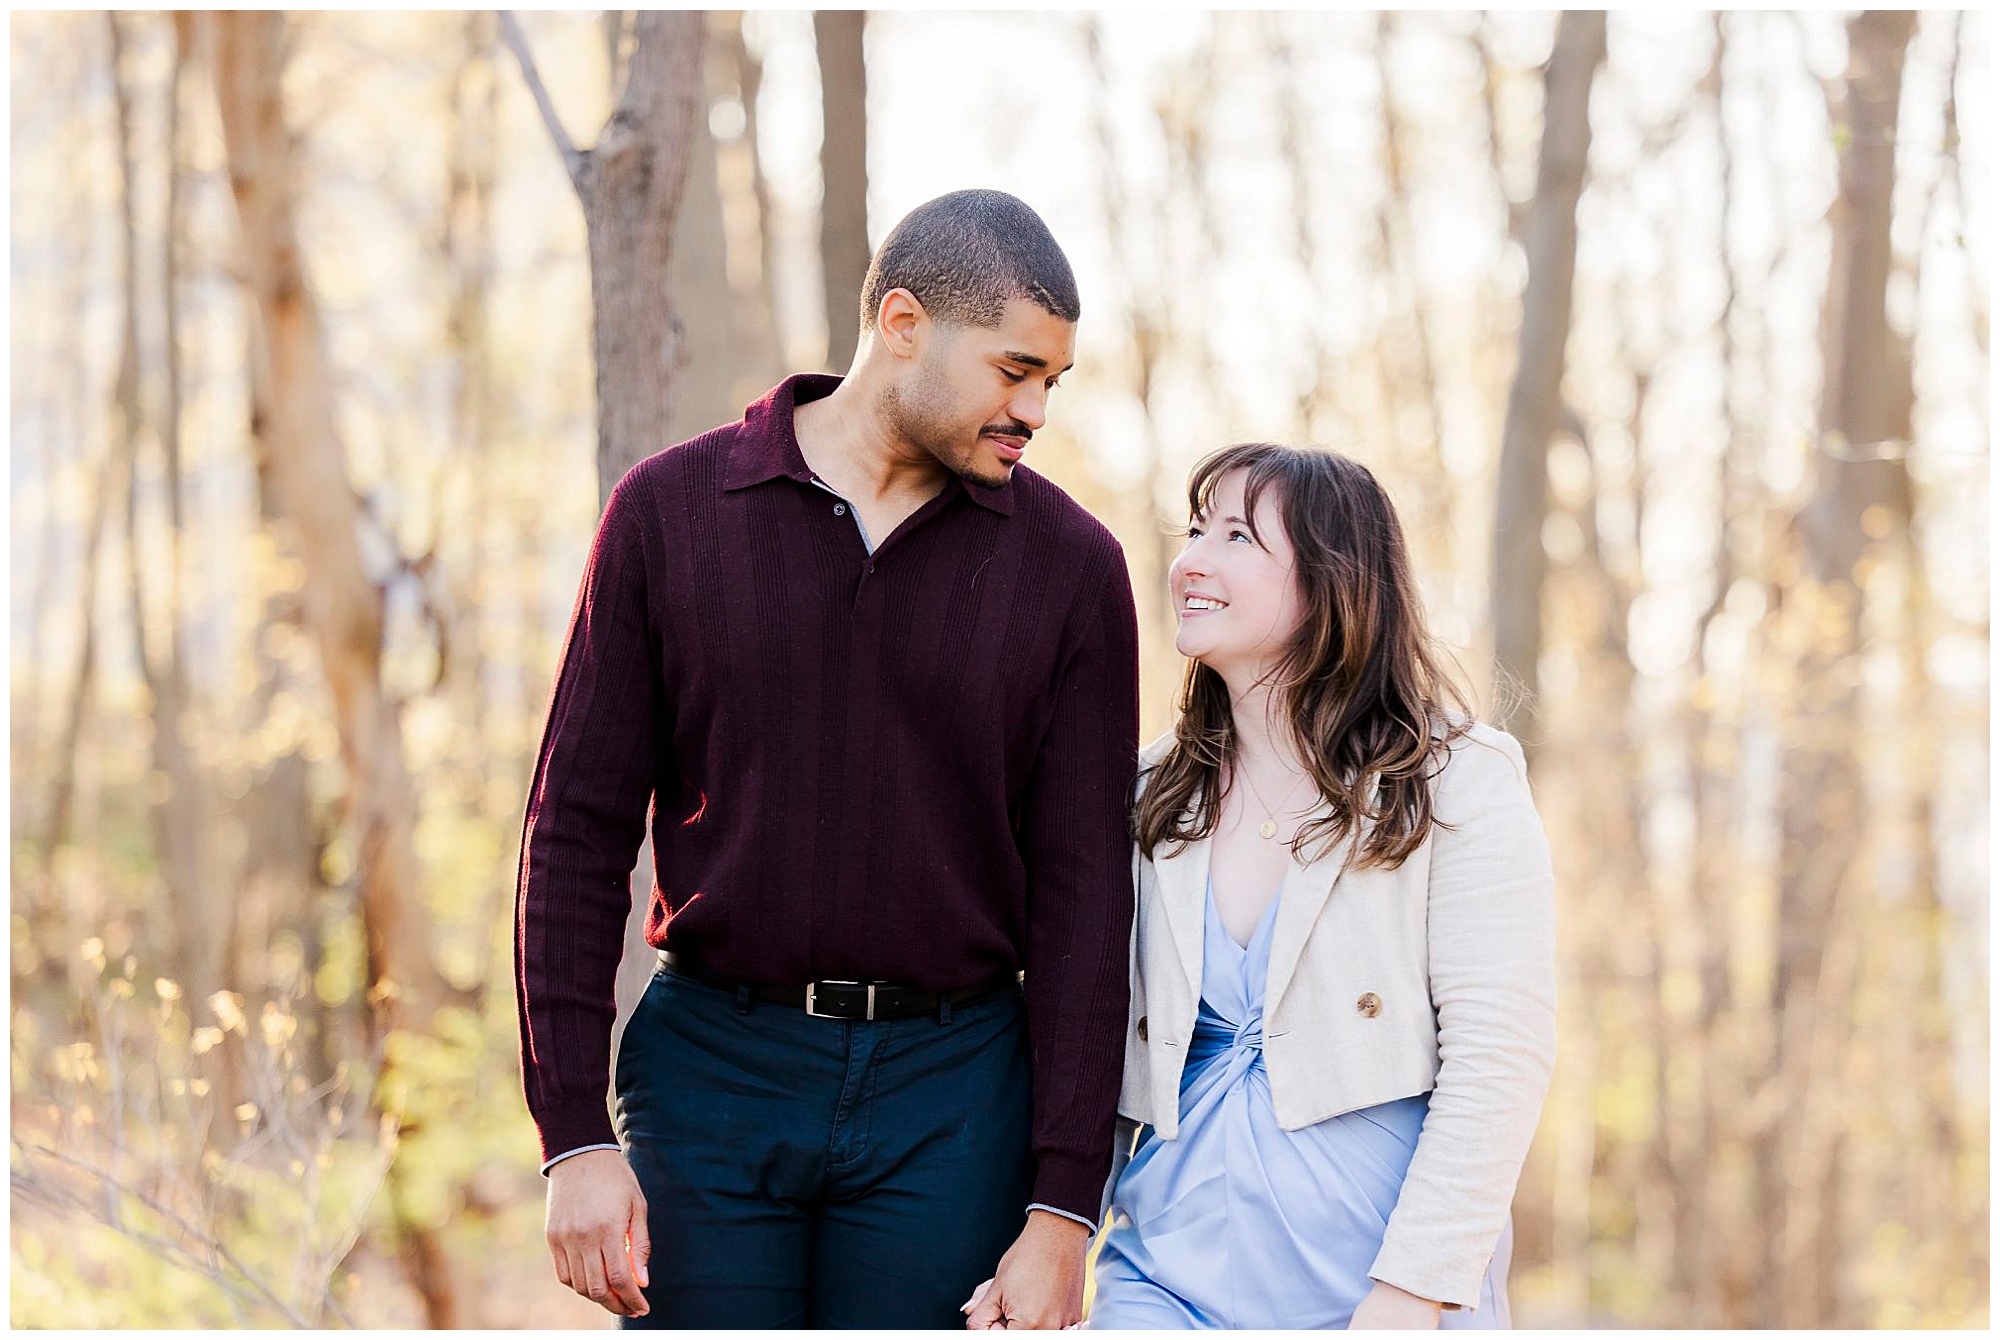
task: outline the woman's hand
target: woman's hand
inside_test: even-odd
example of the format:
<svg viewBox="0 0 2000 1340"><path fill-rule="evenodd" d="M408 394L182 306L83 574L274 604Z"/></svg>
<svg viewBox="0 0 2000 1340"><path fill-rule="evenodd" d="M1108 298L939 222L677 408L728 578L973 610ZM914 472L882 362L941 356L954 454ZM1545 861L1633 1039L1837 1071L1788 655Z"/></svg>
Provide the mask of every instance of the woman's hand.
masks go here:
<svg viewBox="0 0 2000 1340"><path fill-rule="evenodd" d="M1348 1329L1391 1329L1436 1330L1439 1324L1440 1304L1377 1280L1373 1287L1352 1315Z"/></svg>
<svg viewBox="0 0 2000 1340"><path fill-rule="evenodd" d="M1091 1231L1082 1224L1041 1209L1031 1210L1021 1235L1001 1259L993 1280L981 1286L962 1308L967 1314L966 1329L1066 1329L1080 1321L1084 1294L1084 1271Z"/></svg>

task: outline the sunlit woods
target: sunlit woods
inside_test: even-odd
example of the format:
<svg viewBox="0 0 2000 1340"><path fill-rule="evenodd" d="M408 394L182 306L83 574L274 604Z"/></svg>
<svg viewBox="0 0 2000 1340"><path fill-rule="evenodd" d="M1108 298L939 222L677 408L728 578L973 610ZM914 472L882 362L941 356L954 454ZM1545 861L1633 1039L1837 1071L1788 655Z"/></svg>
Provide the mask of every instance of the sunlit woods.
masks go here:
<svg viewBox="0 0 2000 1340"><path fill-rule="evenodd" d="M1526 740L1557 861L1563 952L1559 1069L1516 1204L1517 1322L1753 1326L1983 1324L1987 1273L1987 271L1988 25L1964 15L1625 14L1123 16L717 13L685 25L628 15L235 16L40 14L13 24L13 1321L20 1325L588 1325L609 1317L555 1285L543 1250L534 1136L519 1097L509 939L520 813L555 659L599 502L622 462L730 416L784 370L844 365L860 255L912 204L957 185L998 185L1031 201L1072 254L1085 301L1078 362L1030 456L1122 536L1140 598L1148 734L1169 722L1180 670L1162 589L1188 465L1221 442L1258 437L1339 445L1375 468L1401 503L1434 620L1487 710ZM684 176L628 243L590 222L627 136L654 125Z"/></svg>

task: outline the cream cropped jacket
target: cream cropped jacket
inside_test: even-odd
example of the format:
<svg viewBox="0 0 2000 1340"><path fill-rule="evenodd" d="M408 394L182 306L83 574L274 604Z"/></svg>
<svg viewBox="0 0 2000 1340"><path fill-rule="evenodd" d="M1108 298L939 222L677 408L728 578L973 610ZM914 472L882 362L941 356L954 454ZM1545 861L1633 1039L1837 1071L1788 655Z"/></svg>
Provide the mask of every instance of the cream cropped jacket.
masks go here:
<svg viewBox="0 0 2000 1340"><path fill-rule="evenodd" d="M1553 885L1548 845L1531 797L1521 747L1503 731L1476 723L1454 746L1434 786L1438 827L1396 870L1348 868L1346 842L1309 864L1289 863L1273 930L1265 999L1264 1058L1277 1121L1294 1131L1338 1114L1429 1091L1429 1113L1370 1276L1424 1297L1468 1307L1475 1305L1541 1111L1553 1064L1555 987ZM1134 850L1137 905L1120 1113L1171 1140L1177 1136L1179 1083L1199 1003L1210 842L1202 839L1175 852L1165 843L1150 857ZM1141 751L1139 787L1172 740L1167 735Z"/></svg>

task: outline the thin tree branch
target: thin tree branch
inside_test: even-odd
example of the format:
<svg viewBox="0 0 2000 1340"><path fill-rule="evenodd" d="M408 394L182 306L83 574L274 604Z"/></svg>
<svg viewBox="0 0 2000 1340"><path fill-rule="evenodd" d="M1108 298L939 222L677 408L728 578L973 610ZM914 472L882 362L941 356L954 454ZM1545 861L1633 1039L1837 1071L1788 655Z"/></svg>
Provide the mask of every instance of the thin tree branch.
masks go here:
<svg viewBox="0 0 2000 1340"><path fill-rule="evenodd" d="M43 1144L27 1144L15 1136L12 1144L24 1153L30 1151L47 1156L57 1162L97 1178L110 1191L124 1193L197 1242L233 1270L254 1294L300 1329L311 1329L310 1323L245 1266L220 1239L206 1233L144 1191L121 1182L114 1175ZM83 1208L89 1204L65 1194L30 1176L16 1172L10 1180L16 1188L41 1193L50 1201L68 1199ZM186 1252L184 1247L151 1237L114 1218L106 1218L92 1207L90 1212L115 1230L146 1244ZM228 1279L218 1273L211 1278L229 1288Z"/></svg>
<svg viewBox="0 0 2000 1340"><path fill-rule="evenodd" d="M540 75L523 31L511 11L497 11L502 35L518 61L546 128L562 158L567 172L574 184L579 182L587 161L586 153L577 149L558 117L549 94Z"/></svg>
<svg viewBox="0 0 2000 1340"><path fill-rule="evenodd" d="M231 1305L232 1314L242 1323L244 1314L237 1305L241 1301L260 1305L264 1300L232 1280L211 1262L204 1260L182 1245L151 1235L122 1224L106 1224L120 1234L169 1263L183 1268L215 1285ZM57 1212L79 1210L102 1223L103 1212L84 1199L31 1176L15 1172L10 1175L11 1189L18 1203L31 1202Z"/></svg>

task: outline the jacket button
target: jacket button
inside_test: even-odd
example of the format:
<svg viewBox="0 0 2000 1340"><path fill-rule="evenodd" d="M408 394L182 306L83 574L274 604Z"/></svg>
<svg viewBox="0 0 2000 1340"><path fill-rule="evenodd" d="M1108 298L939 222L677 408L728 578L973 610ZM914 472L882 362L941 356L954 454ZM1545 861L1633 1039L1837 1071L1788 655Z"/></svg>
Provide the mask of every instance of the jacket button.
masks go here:
<svg viewBox="0 0 2000 1340"><path fill-rule="evenodd" d="M1148 1033L1147 1018L1142 1016L1138 1021L1136 1029L1137 1035L1140 1041L1144 1042L1149 1040Z"/></svg>
<svg viewBox="0 0 2000 1340"><path fill-rule="evenodd" d="M1366 1018L1376 1018L1381 1012L1381 1001L1378 995L1372 992L1365 992L1357 1000L1357 1011Z"/></svg>

